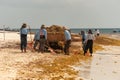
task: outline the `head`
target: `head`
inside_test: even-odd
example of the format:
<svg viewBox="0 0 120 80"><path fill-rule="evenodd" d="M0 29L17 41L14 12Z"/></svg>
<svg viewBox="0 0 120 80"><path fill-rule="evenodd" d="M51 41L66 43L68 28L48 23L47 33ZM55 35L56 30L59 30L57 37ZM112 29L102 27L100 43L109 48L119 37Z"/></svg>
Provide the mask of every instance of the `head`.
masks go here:
<svg viewBox="0 0 120 80"><path fill-rule="evenodd" d="M64 26L63 29L66 30L70 31L70 29Z"/></svg>
<svg viewBox="0 0 120 80"><path fill-rule="evenodd" d="M21 28L26 28L27 26L26 22L25 24L24 22Z"/></svg>
<svg viewBox="0 0 120 80"><path fill-rule="evenodd" d="M81 34L85 34L85 33L82 29Z"/></svg>
<svg viewBox="0 0 120 80"><path fill-rule="evenodd" d="M45 29L45 25L43 23L41 26L41 29Z"/></svg>
<svg viewBox="0 0 120 80"><path fill-rule="evenodd" d="M91 29L89 29L88 32L88 34L93 34Z"/></svg>

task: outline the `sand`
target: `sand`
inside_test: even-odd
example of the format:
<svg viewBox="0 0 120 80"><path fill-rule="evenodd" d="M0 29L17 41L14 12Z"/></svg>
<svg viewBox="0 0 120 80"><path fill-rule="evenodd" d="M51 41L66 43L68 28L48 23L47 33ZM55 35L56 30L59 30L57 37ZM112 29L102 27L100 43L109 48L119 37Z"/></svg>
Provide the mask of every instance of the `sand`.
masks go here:
<svg viewBox="0 0 120 80"><path fill-rule="evenodd" d="M86 61L79 62L82 64L79 66L74 66L74 68L80 72L79 75L81 79L86 80L120 80L120 76L119 78L120 72L120 66L119 68L120 64L120 46L103 46L105 49L106 50L98 51L94 54L93 53L93 57Z"/></svg>
<svg viewBox="0 0 120 80"><path fill-rule="evenodd" d="M5 34L2 32L0 32L0 42L1 40L0 45L0 80L12 80L16 79L17 75L17 71L21 69L23 65L27 64L33 61L39 59L37 58L41 58L42 61L45 61L46 59L46 62L49 61L55 60L54 59L55 56L53 56L49 53L43 54L42 54L35 52L34 53L28 50L27 53L21 53L20 48L19 50L19 46L12 45L15 43L20 41L20 39L19 41L20 37L18 33L19 32L7 32L6 30L5 35L5 39L3 35ZM30 35L28 35L28 40L30 40ZM32 37L33 39L33 34ZM52 57L52 60L51 58Z"/></svg>
<svg viewBox="0 0 120 80"><path fill-rule="evenodd" d="M95 53L93 59L91 63L90 75L91 79L96 80L120 80L120 76L119 78L120 72L120 66L119 68L120 64L120 46L104 46L105 50L101 51L97 51L96 54Z"/></svg>
<svg viewBox="0 0 120 80"><path fill-rule="evenodd" d="M4 32L0 31L0 65L0 80L12 80L16 79L19 75L18 76L18 71L21 70L22 66L23 66L29 63L35 61L33 60L41 59L41 61L46 62L51 62L58 56L51 55L53 54L47 53L43 54L35 52L32 52L28 50L27 53L21 53L19 46L10 46L10 44L17 42L19 42L20 37L18 32ZM93 53L93 57L89 57L91 58L87 61L86 61L79 62L82 64L78 66L74 66L74 68L80 72L78 75L79 76L74 79L79 80L79 79L88 80L120 80L119 73L120 75L120 50L120 46L103 46L105 49L101 51L97 51L94 55ZM118 39L116 35L113 36L114 35L108 37ZM28 35L28 39L29 41L31 40L30 35ZM63 55L58 55L61 56L65 56ZM33 40L33 36L32 34L32 38ZM5 39L4 36L4 34L5 35ZM76 42L75 45L77 45ZM11 47L13 48L8 48Z"/></svg>

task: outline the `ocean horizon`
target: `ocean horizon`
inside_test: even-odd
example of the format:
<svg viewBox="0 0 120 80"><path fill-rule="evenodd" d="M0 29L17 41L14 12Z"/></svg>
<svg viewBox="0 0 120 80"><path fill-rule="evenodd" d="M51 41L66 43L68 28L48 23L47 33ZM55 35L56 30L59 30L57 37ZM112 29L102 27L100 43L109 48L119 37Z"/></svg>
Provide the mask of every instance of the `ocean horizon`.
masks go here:
<svg viewBox="0 0 120 80"><path fill-rule="evenodd" d="M85 31L86 32L90 29L94 32L95 32L95 29L99 29L100 33L103 34L101 33L105 34L116 33L120 33L120 28L74 28L70 28L71 32L74 33L80 33L81 31ZM7 31L19 31L21 29L16 28L12 29L10 28L8 29L4 29ZM33 33L34 33L40 29L30 28L28 30ZM1 28L0 30L2 30Z"/></svg>
<svg viewBox="0 0 120 80"><path fill-rule="evenodd" d="M86 32L90 29L94 32L95 32L95 29L99 29L100 33L106 34L115 33L120 33L120 28L70 28L71 32L74 33L80 33L82 30ZM31 29L31 32L35 33L35 32L39 30L40 29Z"/></svg>

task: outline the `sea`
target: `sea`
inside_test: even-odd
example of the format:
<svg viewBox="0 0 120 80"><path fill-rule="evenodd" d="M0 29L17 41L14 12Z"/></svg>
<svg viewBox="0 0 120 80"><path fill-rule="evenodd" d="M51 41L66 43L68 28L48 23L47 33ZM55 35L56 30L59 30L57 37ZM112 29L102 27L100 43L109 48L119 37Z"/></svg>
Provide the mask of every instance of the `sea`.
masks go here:
<svg viewBox="0 0 120 80"><path fill-rule="evenodd" d="M94 34L95 30L95 29L99 29L100 33L103 34L109 34L116 33L120 34L120 28L72 28L69 30L73 33L80 33L82 30L86 32L90 29L91 29ZM33 34L34 33L40 29L32 29L30 30Z"/></svg>
<svg viewBox="0 0 120 80"><path fill-rule="evenodd" d="M120 28L74 28L70 28L70 31L73 33L80 33L81 31L85 31L86 32L90 29L91 29L94 34L95 30L95 29L99 29L99 30L101 34L110 34L115 33L120 34ZM37 33L35 32L39 30L40 29L35 29L31 28L27 30L29 30L29 32L33 33ZM15 29L6 29L7 32L7 30L10 31L19 31L19 29L17 28ZM0 30L2 30L1 28Z"/></svg>

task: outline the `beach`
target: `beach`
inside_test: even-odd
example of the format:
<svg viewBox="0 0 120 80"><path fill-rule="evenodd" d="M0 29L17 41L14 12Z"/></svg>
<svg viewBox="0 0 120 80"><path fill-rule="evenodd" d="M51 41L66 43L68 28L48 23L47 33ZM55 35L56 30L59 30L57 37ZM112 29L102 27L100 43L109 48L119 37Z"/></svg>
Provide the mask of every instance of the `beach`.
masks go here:
<svg viewBox="0 0 120 80"><path fill-rule="evenodd" d="M67 56L61 53L56 55L52 54L49 52L47 52L43 54L36 52L32 52L28 47L27 52L28 53L21 53L19 45L20 41L20 37L18 32L12 32L4 31L6 32L1 31L0 34L0 57L0 80L29 80L27 79L34 80L40 80L38 79L45 80L70 80L68 79L75 80L116 80L120 80L119 76L120 72L120 50L120 46L110 45L103 45L101 46L105 49L101 50L96 50L98 51L94 52L93 57L85 56L83 56L82 52L81 54L77 54L81 49L81 43L77 37L74 38L77 40L72 43L72 48L74 45L74 49L75 48L69 56ZM112 35L104 35L107 37L114 39L120 40L119 35L120 34L114 34ZM64 68L62 72L60 72L62 70L58 69L62 65L60 64L67 64L68 66L70 65L72 61L73 61L72 65L68 71L65 67L67 65L64 65ZM51 70L52 68L54 72L44 72L44 68L47 69L48 67L45 67L49 65L50 66L54 66L51 68L49 67ZM28 42L30 42L32 38L33 40L34 35L28 35ZM56 59L60 59L59 67L55 63L54 65ZM62 63L61 58L67 60L66 63L62 62L64 63ZM73 56L77 58L81 58L80 61L75 59L76 58L72 58ZM39 66L36 66L36 64L39 64ZM45 66L41 65L43 64L47 65ZM57 69L59 72L56 72ZM76 54L73 53L76 52Z"/></svg>
<svg viewBox="0 0 120 80"><path fill-rule="evenodd" d="M22 66L27 64L35 60L40 59L44 62L44 61L48 62L53 60L55 56L54 56L50 54L38 54L38 52L34 52L34 53L29 50L28 49L27 53L21 53L20 47L16 44L19 44L20 40L20 37L18 32L10 32L6 31L5 33L2 31L0 33L1 37L0 38L1 43L0 41L0 54L1 52L0 59L0 80L16 80L17 76L17 71L22 68ZM28 35L28 41L32 40L30 38L30 36L34 36L32 35ZM5 35L5 39L3 35L5 34ZM51 58L53 59L50 59Z"/></svg>

